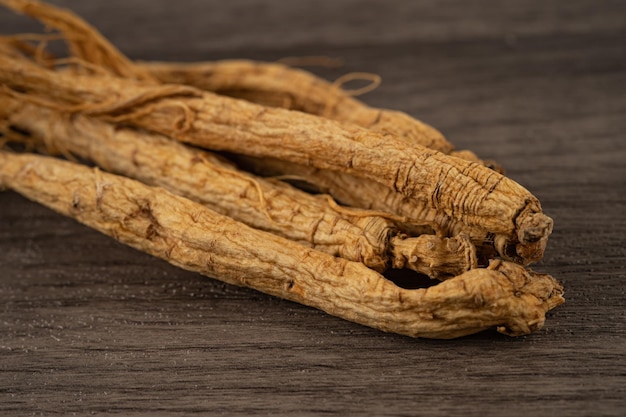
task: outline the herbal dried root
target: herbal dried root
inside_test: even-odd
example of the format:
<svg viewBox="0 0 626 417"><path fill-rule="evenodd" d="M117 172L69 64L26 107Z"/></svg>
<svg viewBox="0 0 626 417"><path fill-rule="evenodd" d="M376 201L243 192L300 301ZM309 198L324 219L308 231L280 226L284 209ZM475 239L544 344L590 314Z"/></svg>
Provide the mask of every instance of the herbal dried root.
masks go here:
<svg viewBox="0 0 626 417"><path fill-rule="evenodd" d="M183 63L144 63L143 68L149 71L162 82L193 86L197 88L251 101L259 104L296 110L362 126L382 134L388 134L436 150L446 153L452 152L454 147L434 128L401 112L383 109L372 108L351 96L339 87L308 72L278 63L269 63L244 60L223 61L187 64Z"/></svg>
<svg viewBox="0 0 626 417"><path fill-rule="evenodd" d="M526 265L541 260L548 240L544 239L523 244L516 239L511 240L494 234L482 228L469 226L451 218L441 211L434 209L427 204L410 200L398 192L379 183L348 175L270 158L258 158L232 154L230 158L243 168L262 176L296 181L304 188L317 192L329 194L339 202L348 206L391 213L407 220L398 226L407 233L411 234L416 225L421 225L420 230L425 226L432 228L439 236L449 236L466 235L475 246L479 263L486 265L488 261L496 257Z"/></svg>
<svg viewBox="0 0 626 417"><path fill-rule="evenodd" d="M431 126L401 111L370 107L347 92L341 89L337 83L331 83L309 72L282 64L245 60L225 60L221 61L194 63L148 62L141 63L143 68L149 71L161 82L192 86L201 89L267 106L284 108L321 116L342 122L351 123L368 128L378 133L391 136L463 159L482 164L498 172L503 173L503 168L493 160L482 160L473 152L469 150L455 151L453 145L445 139L443 134Z"/></svg>
<svg viewBox="0 0 626 417"><path fill-rule="evenodd" d="M152 86L114 77L75 75L47 70L26 60L0 55L0 79L9 87L16 89L16 94L25 93L30 100L67 111L94 115L113 122L124 123L172 137L180 141L211 149L223 150L255 156L270 157L350 174L378 182L421 204L425 204L470 227L478 227L510 241L518 240L522 245L545 241L552 230L552 220L543 213L538 199L517 183L481 165L445 155L417 145L409 146L404 142L365 129L294 111L265 107L177 85Z"/></svg>
<svg viewBox="0 0 626 417"><path fill-rule="evenodd" d="M69 117L59 112L16 100L0 93L0 119L6 120L8 125L30 134L29 140L37 142L50 152L76 156L93 161L102 168L158 186L201 203L214 210L253 227L273 233L333 255L360 262L378 271L383 271L389 267L409 268L437 279L446 279L477 266L474 245L464 236L445 238L434 236L409 237L400 233L392 222L371 211L342 208L330 205L324 196L313 196L295 189L284 183L268 181L237 170L231 165L211 154L180 144L162 136L132 129L116 127L107 123L82 116Z"/></svg>
<svg viewBox="0 0 626 417"><path fill-rule="evenodd" d="M563 302L561 286L549 276L530 272L518 265L504 262L495 262L486 269L475 269L426 289L409 290L400 288L362 264L330 256L268 233L253 229L186 199L135 181L69 162L33 155L20 155L0 151L0 187L11 189L137 249L166 260L174 265L210 276L232 284L250 287L266 293L318 308L336 316L382 330L416 337L453 338L481 331L495 326L501 332L512 335L522 335L541 329L545 320L545 313Z"/></svg>

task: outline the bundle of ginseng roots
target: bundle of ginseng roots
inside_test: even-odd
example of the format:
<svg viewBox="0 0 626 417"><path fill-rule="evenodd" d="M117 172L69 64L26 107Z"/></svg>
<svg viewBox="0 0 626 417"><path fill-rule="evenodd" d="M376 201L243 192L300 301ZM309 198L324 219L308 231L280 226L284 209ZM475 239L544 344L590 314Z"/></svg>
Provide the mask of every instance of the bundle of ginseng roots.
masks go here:
<svg viewBox="0 0 626 417"><path fill-rule="evenodd" d="M549 275L533 272L525 266L542 258L552 224L535 196L469 151L456 151L437 130L403 113L368 107L332 83L284 64L241 61L189 64L131 62L93 28L71 12L38 2L25 0L0 0L1 4L37 19L59 34L5 36L0 44L0 133L4 146L0 153L0 187L13 190L120 241L183 268L320 309L336 316L379 329L415 337L453 338L493 328L510 335L524 335L542 328L547 311L564 302L562 286ZM441 282L421 288L401 287L383 275L388 268L412 270ZM59 60L45 49L52 38L66 42L69 56ZM316 194L295 188L284 179L298 179Z"/></svg>

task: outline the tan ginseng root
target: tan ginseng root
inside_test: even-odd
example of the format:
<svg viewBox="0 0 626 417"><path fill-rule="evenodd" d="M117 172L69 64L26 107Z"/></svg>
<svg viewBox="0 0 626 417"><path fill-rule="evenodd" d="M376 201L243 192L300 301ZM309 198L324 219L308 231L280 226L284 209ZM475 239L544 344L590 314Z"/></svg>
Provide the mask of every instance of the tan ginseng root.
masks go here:
<svg viewBox="0 0 626 417"><path fill-rule="evenodd" d="M470 150L453 151L454 146L447 141L441 133L432 127L402 112L369 107L341 88L341 83L330 83L306 71L293 68L283 64L236 60L188 64L180 63L146 63L135 65L93 27L71 11L33 0L0 0L7 7L40 20L49 27L55 28L63 33L73 57L106 69L117 75L154 83L158 82L193 86L201 89L248 100L259 104L287 108L369 128L378 133L395 137L468 160L482 163L501 173L502 168L492 161L482 161Z"/></svg>
<svg viewBox="0 0 626 417"><path fill-rule="evenodd" d="M536 243L546 241L552 230L552 220L542 212L539 200L519 184L484 166L440 153L417 145L407 146L406 142L378 134L370 130L295 111L265 107L184 86L174 85L155 86L105 75L87 75L48 70L28 60L0 54L0 81L15 94L52 108L96 116L109 121L126 124L171 137L179 141L206 148L262 157L270 157L345 173L379 182L421 205L425 204L432 209L442 212L453 221L480 228L515 245L518 256L525 260L530 256L537 256Z"/></svg>
<svg viewBox="0 0 626 417"><path fill-rule="evenodd" d="M491 160L482 160L470 150L455 151L453 145L436 129L400 111L370 107L340 87L337 82L331 83L307 71L279 63L275 63L246 60L221 60L223 61L192 63L148 62L141 63L143 69L150 71L160 82L193 86L202 89L268 106L277 107L300 111L362 126L382 134L386 134L454 156L483 164L501 173L503 167Z"/></svg>
<svg viewBox="0 0 626 417"><path fill-rule="evenodd" d="M328 194L340 203L352 207L389 213L405 219L404 223L398 223L398 227L406 233L412 234L416 224L428 224L439 237L467 236L476 249L477 258L479 265L485 265L496 257L526 265L541 259L548 241L542 238L533 244L528 243L518 250L524 251L525 257L518 256L517 242L512 242L478 227L472 227L452 219L443 212L436 210L425 204L418 204L399 193L377 182L364 180L350 175L339 175L335 172L266 157L262 158L233 154L228 157L243 169L264 177L295 182L300 187L312 192Z"/></svg>
<svg viewBox="0 0 626 417"><path fill-rule="evenodd" d="M20 132L29 136L25 139L49 152L73 155L94 162L104 169L162 187L203 204L211 209L253 227L271 232L330 254L361 262L380 273L389 267L410 269L437 279L447 279L475 267L477 262L474 247L467 237L443 238L430 234L431 228L422 226L418 237L408 237L399 231L392 222L370 211L332 207L324 196L313 196L278 181L271 182L237 170L230 164L207 152L191 148L158 135L126 128L118 128L105 122L78 115L73 117L42 107L19 101L0 92L0 118L8 128L3 131L8 139Z"/></svg>
<svg viewBox="0 0 626 417"><path fill-rule="evenodd" d="M327 81L307 71L278 63L260 62L248 60L225 60L213 62L188 63L148 62L141 63L141 67L151 72L156 78L165 83L187 85L268 106L277 107L300 111L366 127L382 134L387 134L404 139L441 152L450 153L454 148L441 133L432 127L401 112L384 109L372 108L352 96L338 85Z"/></svg>
<svg viewBox="0 0 626 417"><path fill-rule="evenodd" d="M314 307L336 316L381 330L417 337L436 338L453 338L481 331L495 326L501 332L511 335L524 335L540 329L544 324L546 312L564 302L562 286L548 275L533 273L516 264L497 261L485 269L475 269L426 289L402 289L362 264L331 256L269 233L254 229L187 199L124 177L106 173L79 164L36 155L0 152L0 188L10 189L137 249L165 260L184 269L195 271L231 284L253 288L262 292Z"/></svg>

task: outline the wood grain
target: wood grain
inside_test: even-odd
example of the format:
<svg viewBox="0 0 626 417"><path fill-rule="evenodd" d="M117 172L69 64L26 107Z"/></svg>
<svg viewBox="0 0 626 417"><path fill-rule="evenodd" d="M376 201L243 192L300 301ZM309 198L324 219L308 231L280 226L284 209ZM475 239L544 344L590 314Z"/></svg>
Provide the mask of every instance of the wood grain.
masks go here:
<svg viewBox="0 0 626 417"><path fill-rule="evenodd" d="M80 2L67 0L54 3L72 7L99 28L133 58L193 60L242 57L272 60L287 56L321 54L344 59L344 68L313 70L331 79L349 71L371 71L383 76L382 87L362 98L370 104L403 110L437 126L460 148L473 148L481 157L498 159L510 176L537 194L556 226L544 260L533 269L552 274L565 284L567 303L550 313L543 331L516 339L489 332L452 341L415 340L371 330L312 309L188 273L126 247L7 191L0 194L0 415L60 414L187 415L193 413L237 415L464 415L468 416L521 415L618 416L626 409L626 314L624 309L626 270L626 117L626 21L623 1L547 1L475 2L394 1L388 6L372 1L141 1ZM2 9L0 23L3 33L37 29L35 25Z"/></svg>

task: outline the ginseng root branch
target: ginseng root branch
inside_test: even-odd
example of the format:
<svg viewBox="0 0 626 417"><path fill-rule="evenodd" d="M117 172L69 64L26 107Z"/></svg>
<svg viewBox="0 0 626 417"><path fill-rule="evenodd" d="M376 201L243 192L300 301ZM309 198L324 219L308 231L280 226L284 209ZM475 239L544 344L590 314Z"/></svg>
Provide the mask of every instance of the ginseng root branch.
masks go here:
<svg viewBox="0 0 626 417"><path fill-rule="evenodd" d="M0 152L0 187L8 188L135 248L163 259L175 265L236 285L250 287L263 292L317 308L342 318L382 330L415 337L453 338L495 327L501 332L512 335L523 335L540 329L544 324L546 312L563 302L561 286L550 276L529 272L519 265L498 261L483 269L475 269L426 289L409 290L400 288L362 264L331 256L280 237L248 227L192 201L130 179L106 173L78 164L35 155Z"/></svg>

